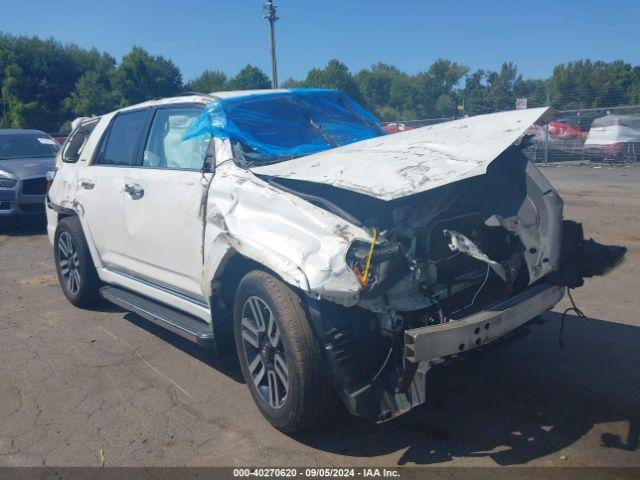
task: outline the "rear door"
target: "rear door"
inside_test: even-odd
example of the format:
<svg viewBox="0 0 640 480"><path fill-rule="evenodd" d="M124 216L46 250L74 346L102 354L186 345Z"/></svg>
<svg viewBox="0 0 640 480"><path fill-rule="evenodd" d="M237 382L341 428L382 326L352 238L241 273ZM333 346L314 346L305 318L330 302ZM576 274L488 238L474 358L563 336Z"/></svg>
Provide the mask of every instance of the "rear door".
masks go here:
<svg viewBox="0 0 640 480"><path fill-rule="evenodd" d="M125 183L128 173L135 168L140 151L143 135L149 114L149 108L119 113L112 120L90 165L80 169L78 173L77 207L81 214L101 260L105 267L125 270L129 262L127 253L128 237L124 220Z"/></svg>
<svg viewBox="0 0 640 480"><path fill-rule="evenodd" d="M201 113L203 107L199 105L172 105L155 108L142 150L140 167L128 173L125 189L133 193L126 197L124 202L125 222L128 235L128 256L131 260L129 267L130 273L204 303L201 281L202 270L203 221L200 211L211 175L202 173L202 168L210 138L209 135L183 141L183 134Z"/></svg>

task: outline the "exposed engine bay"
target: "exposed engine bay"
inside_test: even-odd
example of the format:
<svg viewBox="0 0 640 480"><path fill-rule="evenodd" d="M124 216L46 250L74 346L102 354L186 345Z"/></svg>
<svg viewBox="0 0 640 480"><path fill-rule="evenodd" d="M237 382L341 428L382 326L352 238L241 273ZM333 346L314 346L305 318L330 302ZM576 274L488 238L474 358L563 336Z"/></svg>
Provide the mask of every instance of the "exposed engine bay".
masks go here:
<svg viewBox="0 0 640 480"><path fill-rule="evenodd" d="M424 401L425 375L434 362L410 364L404 354L403 331L442 326L467 318L542 283L566 286L580 285L584 276L601 274L622 260L624 247L606 247L593 242L588 244L597 254L599 266L586 271L575 264L585 245L580 225L562 219L562 201L545 177L523 155L521 145L512 145L490 164L485 174L398 199L386 201L324 184L270 177L268 181L371 231L371 242L354 242L345 259L363 285L358 307L346 308L315 301L317 329L327 351L345 402L353 413L382 421L402 413Z"/></svg>

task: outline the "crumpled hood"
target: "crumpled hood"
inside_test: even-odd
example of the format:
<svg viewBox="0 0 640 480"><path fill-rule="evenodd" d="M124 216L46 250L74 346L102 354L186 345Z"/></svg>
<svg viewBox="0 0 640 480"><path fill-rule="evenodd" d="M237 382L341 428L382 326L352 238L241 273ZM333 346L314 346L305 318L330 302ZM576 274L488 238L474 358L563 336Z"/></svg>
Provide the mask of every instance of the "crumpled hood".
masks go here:
<svg viewBox="0 0 640 480"><path fill-rule="evenodd" d="M45 175L47 171L53 170L55 167L55 161L54 157L48 158L37 157L33 158L24 158L0 160L0 169L13 175L17 178L26 178Z"/></svg>
<svg viewBox="0 0 640 480"><path fill-rule="evenodd" d="M538 120L547 112L548 107L509 111L471 117L374 138L276 164L250 168L253 173L260 175L326 184L386 200L392 200L428 190L463 179L484 174L489 164L520 137L524 134L527 128Z"/></svg>

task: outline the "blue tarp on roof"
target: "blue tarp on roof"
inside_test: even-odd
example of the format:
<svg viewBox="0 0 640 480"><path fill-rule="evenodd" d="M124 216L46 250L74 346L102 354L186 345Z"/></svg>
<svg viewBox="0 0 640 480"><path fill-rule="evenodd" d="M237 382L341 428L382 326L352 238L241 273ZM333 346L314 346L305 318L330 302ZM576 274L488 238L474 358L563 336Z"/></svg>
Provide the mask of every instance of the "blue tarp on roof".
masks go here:
<svg viewBox="0 0 640 480"><path fill-rule="evenodd" d="M240 143L254 153L264 157L298 157L386 134L376 118L340 91L317 89L295 89L282 92L251 94L243 96L217 99L207 105L204 111L184 135L184 140L208 133L215 137L232 140Z"/></svg>

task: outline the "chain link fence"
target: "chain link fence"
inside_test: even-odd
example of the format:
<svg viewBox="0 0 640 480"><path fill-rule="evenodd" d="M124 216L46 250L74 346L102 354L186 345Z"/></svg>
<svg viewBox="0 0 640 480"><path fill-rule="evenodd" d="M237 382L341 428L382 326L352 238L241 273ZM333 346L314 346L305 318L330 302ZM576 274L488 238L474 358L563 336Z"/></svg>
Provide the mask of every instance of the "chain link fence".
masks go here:
<svg viewBox="0 0 640 480"><path fill-rule="evenodd" d="M640 162L640 105L558 111L554 120L544 125L533 125L528 129L529 145L524 151L534 163L579 162L631 164ZM387 132L393 133L452 120L454 117L437 118L385 123L383 126Z"/></svg>
<svg viewBox="0 0 640 480"><path fill-rule="evenodd" d="M532 126L529 130L531 136L531 146L526 149L530 159L537 163L550 163L572 161L606 163L622 163L627 164L640 162L640 106L624 106L618 107L558 111L555 119L547 124Z"/></svg>

